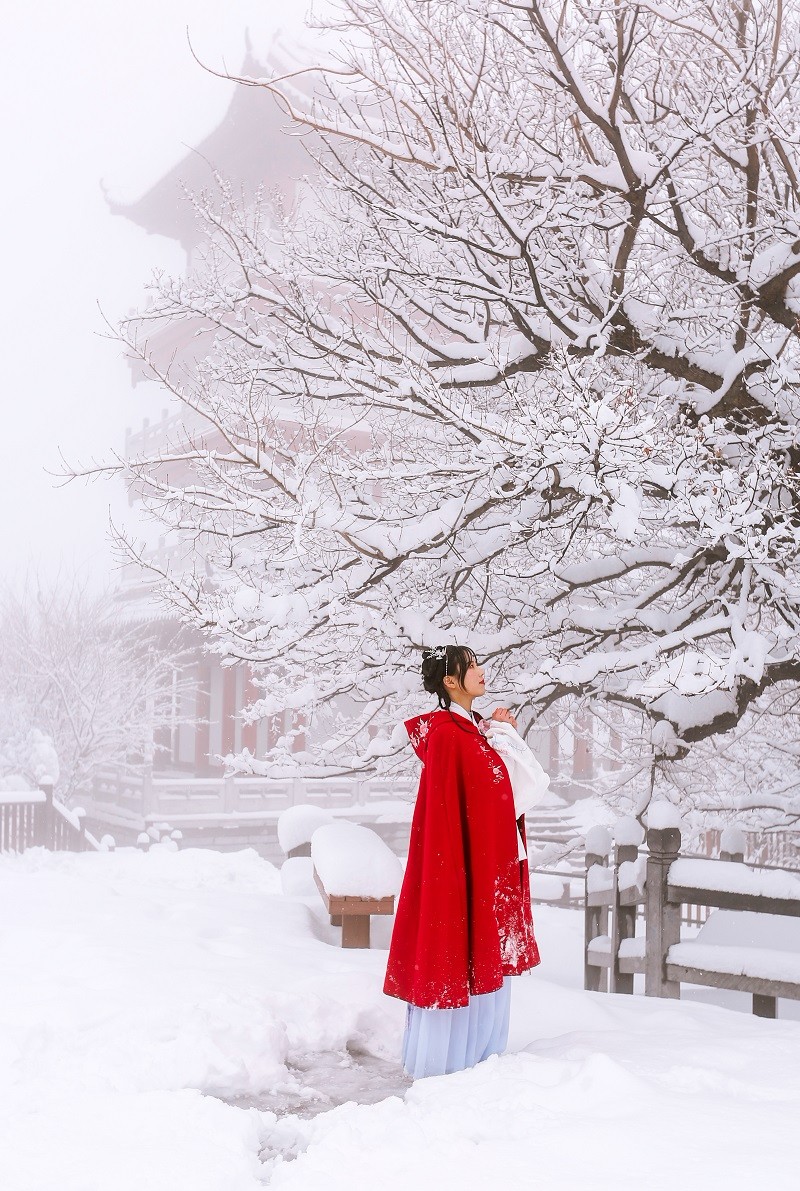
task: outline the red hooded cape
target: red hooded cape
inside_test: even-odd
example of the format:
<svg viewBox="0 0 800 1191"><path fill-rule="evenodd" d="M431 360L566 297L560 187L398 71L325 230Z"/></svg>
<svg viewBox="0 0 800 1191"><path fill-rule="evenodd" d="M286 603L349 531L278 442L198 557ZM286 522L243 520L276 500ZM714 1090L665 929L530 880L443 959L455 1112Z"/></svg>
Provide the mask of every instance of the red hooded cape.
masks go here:
<svg viewBox="0 0 800 1191"><path fill-rule="evenodd" d="M511 785L506 768L474 723L443 709L405 722L411 742L424 765L411 830L408 861L397 910L383 992L424 1008L453 1008L466 1005L470 995L492 992L501 987L504 976L519 974L540 962L532 924L527 862L518 860L518 840Z"/></svg>

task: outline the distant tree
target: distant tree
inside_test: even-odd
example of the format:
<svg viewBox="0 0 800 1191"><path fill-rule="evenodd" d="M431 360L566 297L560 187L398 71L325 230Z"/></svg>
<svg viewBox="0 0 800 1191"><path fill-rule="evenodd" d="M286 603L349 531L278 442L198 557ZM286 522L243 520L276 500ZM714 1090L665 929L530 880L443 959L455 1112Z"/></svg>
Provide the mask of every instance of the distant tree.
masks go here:
<svg viewBox="0 0 800 1191"><path fill-rule="evenodd" d="M68 803L98 765L119 764L135 770L152 757L152 734L172 717L172 674L175 657L158 644L149 625L126 624L109 595L95 595L77 582L59 579L50 585L30 581L21 593L6 589L0 599L0 778L18 774L33 785L50 776L61 799Z"/></svg>
<svg viewBox="0 0 800 1191"><path fill-rule="evenodd" d="M316 70L241 82L276 93L313 150L316 171L293 212L240 206L230 185L193 200L208 233L205 256L187 279L156 278L151 306L123 327L123 339L186 410L186 430L158 455L126 462L129 477L159 520L197 544L198 570L160 574L164 594L208 634L211 649L252 663L269 681L256 715L309 704L324 727L318 764L372 765L395 754L387 726L417 699L418 647L441 640L469 641L489 664L495 690L513 692L527 722L575 696L617 706L657 756L679 761L693 744L735 727L766 693L793 688L800 673L798 382L800 294L798 3L663 4L620 0L342 0L338 52ZM163 326L184 326L191 349L166 367L149 347Z"/></svg>

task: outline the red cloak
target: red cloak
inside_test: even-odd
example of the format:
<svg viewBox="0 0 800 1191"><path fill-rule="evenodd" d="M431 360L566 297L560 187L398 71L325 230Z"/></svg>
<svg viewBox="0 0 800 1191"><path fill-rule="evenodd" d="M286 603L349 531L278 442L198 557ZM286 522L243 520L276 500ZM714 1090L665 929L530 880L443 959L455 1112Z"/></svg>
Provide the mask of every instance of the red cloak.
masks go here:
<svg viewBox="0 0 800 1191"><path fill-rule="evenodd" d="M541 962L533 931L527 862L518 859L518 837L510 778L498 753L492 749L474 723L442 709L405 722L411 742L423 766L410 837L408 862L396 914L384 987L385 993L424 1008L453 1008L467 1005L469 996L498 990L505 976L519 974Z"/></svg>

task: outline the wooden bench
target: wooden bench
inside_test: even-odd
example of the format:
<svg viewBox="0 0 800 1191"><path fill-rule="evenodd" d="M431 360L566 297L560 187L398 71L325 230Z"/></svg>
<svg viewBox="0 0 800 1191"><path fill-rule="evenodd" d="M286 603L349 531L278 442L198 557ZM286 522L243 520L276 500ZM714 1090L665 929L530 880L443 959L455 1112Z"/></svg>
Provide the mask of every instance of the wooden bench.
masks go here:
<svg viewBox="0 0 800 1191"><path fill-rule="evenodd" d="M315 868L313 872L315 882L330 916L331 925L342 927L342 948L370 948L370 924L372 915L393 915L395 908L395 895L382 898L377 898L336 895L329 895L325 889Z"/></svg>
<svg viewBox="0 0 800 1191"><path fill-rule="evenodd" d="M342 946L346 948L368 948L370 944L370 923L372 915L392 915L402 882L402 865L397 857L375 831L345 820L320 826L312 835L311 852L314 879L330 916L332 924L342 927Z"/></svg>

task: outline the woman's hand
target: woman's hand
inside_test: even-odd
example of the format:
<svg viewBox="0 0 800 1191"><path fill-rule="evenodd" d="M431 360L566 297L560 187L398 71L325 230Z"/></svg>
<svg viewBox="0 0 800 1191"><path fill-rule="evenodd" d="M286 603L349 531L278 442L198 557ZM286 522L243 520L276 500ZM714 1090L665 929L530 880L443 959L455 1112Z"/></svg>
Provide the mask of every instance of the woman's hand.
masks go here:
<svg viewBox="0 0 800 1191"><path fill-rule="evenodd" d="M507 722L517 731L517 719L506 709L498 706L491 715L491 720L502 722Z"/></svg>

